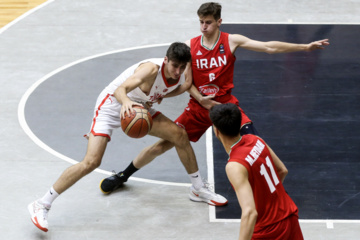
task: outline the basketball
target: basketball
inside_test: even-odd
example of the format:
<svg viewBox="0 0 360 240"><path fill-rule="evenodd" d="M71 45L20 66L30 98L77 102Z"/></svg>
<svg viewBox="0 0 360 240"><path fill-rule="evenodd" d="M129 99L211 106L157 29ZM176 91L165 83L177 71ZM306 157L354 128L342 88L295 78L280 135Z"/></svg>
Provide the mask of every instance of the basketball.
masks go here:
<svg viewBox="0 0 360 240"><path fill-rule="evenodd" d="M121 126L124 133L133 138L141 138L148 134L151 129L152 125L152 118L149 112L143 107L137 106L132 107L136 111L130 114L132 115L125 114L125 118L121 118Z"/></svg>

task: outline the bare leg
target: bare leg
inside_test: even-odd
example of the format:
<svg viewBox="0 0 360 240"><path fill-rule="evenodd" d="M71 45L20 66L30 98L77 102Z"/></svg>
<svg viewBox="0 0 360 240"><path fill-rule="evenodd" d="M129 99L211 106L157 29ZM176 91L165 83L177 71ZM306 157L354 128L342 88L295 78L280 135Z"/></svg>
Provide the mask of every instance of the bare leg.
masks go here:
<svg viewBox="0 0 360 240"><path fill-rule="evenodd" d="M187 135L186 131L178 126L164 115L160 114L153 121L153 126L149 134L161 138L161 140L151 146L145 148L140 153L124 171L103 180L100 185L101 190L105 193L109 193L120 186L123 183L136 171L140 168L151 162L156 157L175 146L179 157L189 176L192 184L189 190L189 197L192 201L205 202L211 205L220 206L226 205L228 201L226 198L211 191L205 186L201 178L194 152Z"/></svg>
<svg viewBox="0 0 360 240"><path fill-rule="evenodd" d="M59 194L63 193L63 192L69 188L79 180L86 175L91 172L98 167L101 163L102 158L106 148L108 140L108 138L100 136L95 136L90 133L86 155L82 161L66 169L55 183L53 186L54 190Z"/></svg>
<svg viewBox="0 0 360 240"><path fill-rule="evenodd" d="M150 162L156 157L160 155L175 146L180 159L186 170L188 174L194 173L198 171L198 167L195 155L192 147L188 139L187 134L185 130L179 127L166 117L160 113L153 121L153 126L150 132L150 135L155 136L161 138L161 140L151 146L144 149L141 152L133 161L135 167L140 168L144 166Z"/></svg>
<svg viewBox="0 0 360 240"><path fill-rule="evenodd" d="M164 153L174 147L174 144L166 140L160 139L159 141L154 144L143 149L136 157L133 161L134 166L138 169L142 168L143 167L149 163L158 156L162 155Z"/></svg>

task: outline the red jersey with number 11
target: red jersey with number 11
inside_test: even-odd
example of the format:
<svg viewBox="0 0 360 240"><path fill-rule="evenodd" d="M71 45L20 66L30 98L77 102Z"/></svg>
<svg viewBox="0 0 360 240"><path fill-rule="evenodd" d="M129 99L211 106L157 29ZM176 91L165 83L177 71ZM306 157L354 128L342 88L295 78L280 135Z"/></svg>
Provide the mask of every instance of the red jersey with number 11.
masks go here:
<svg viewBox="0 0 360 240"><path fill-rule="evenodd" d="M217 97L222 96L227 94L231 94L231 90L234 86L233 81L234 64L236 59L232 53L229 46L228 33L220 32L219 38L211 50L202 45L202 35L199 36L192 39L190 44L191 50L192 61L193 83L203 95L211 95L216 94Z"/></svg>
<svg viewBox="0 0 360 240"><path fill-rule="evenodd" d="M286 192L279 178L274 164L269 151L264 141L255 135L248 134L243 136L237 143L232 146L228 162L237 162L245 166L248 172L248 177L253 193L255 203L258 214L257 221L255 226L254 233L261 232L261 229L267 226L277 223L293 214L297 215L298 209L293 201Z"/></svg>

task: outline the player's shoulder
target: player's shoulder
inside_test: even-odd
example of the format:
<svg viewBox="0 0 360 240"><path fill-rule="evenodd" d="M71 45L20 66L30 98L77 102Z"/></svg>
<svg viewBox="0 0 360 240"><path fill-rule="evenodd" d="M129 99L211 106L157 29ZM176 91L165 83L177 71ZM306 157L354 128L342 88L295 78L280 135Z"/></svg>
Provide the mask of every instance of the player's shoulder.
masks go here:
<svg viewBox="0 0 360 240"><path fill-rule="evenodd" d="M240 141L235 145L237 150L243 153L245 153L252 150L251 149L260 141L263 145L264 144L263 140L259 137L255 135L251 134L247 134L242 136Z"/></svg>
<svg viewBox="0 0 360 240"><path fill-rule="evenodd" d="M252 143L259 141L263 142L263 141L259 136L252 134L245 134L247 135L243 135L242 138L243 138L245 143L247 142L251 144Z"/></svg>
<svg viewBox="0 0 360 240"><path fill-rule="evenodd" d="M141 70L141 71L150 73L156 75L163 63L164 58L153 58L151 59L147 59L140 62L137 68L137 71Z"/></svg>
<svg viewBox="0 0 360 240"><path fill-rule="evenodd" d="M163 66L162 65L164 61L164 58L148 58L150 59L146 59L142 61L141 60L141 64L146 64L155 66L155 65L159 66Z"/></svg>
<svg viewBox="0 0 360 240"><path fill-rule="evenodd" d="M241 34L228 34L229 43L230 42L235 42L239 43L240 42L244 42L250 39L245 36Z"/></svg>
<svg viewBox="0 0 360 240"><path fill-rule="evenodd" d="M201 41L201 39L202 35L198 35L198 36L192 38L184 42L191 48L191 44L192 45L196 44Z"/></svg>

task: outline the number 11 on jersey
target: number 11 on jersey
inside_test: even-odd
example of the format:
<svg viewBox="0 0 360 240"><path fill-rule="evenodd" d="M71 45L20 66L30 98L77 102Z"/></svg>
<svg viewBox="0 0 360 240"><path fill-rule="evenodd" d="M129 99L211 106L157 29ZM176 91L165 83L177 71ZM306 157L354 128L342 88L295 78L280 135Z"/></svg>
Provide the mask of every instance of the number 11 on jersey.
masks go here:
<svg viewBox="0 0 360 240"><path fill-rule="evenodd" d="M275 186L279 184L279 180L277 176L274 168L268 156L266 158L266 164L270 170L271 175L271 179L267 170L264 165L265 164L261 164L260 170L260 174L265 177L265 179L272 194L276 189L275 190Z"/></svg>

